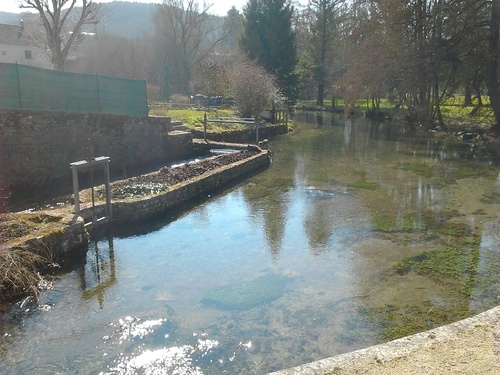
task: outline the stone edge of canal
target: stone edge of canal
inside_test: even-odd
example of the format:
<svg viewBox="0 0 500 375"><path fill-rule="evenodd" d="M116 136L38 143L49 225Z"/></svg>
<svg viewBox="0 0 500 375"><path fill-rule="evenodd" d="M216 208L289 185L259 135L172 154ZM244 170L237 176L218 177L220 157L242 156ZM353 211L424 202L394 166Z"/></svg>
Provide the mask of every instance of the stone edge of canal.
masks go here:
<svg viewBox="0 0 500 375"><path fill-rule="evenodd" d="M392 374L396 375L425 374L500 374L500 305L469 318L430 330L381 344L305 364L292 368L269 373L268 375L321 375L354 374Z"/></svg>

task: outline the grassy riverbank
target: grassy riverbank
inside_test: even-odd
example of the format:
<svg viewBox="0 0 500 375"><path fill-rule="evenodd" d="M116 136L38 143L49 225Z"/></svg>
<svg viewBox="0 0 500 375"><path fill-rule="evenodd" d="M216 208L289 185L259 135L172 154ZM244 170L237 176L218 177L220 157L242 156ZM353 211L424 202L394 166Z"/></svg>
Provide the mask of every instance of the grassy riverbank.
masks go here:
<svg viewBox="0 0 500 375"><path fill-rule="evenodd" d="M156 116L171 117L172 121L176 122L180 122L189 129L201 131L203 130L203 124L204 114L207 113L207 119L224 119L237 118L241 117L238 111L230 109L214 109L208 110L205 108L199 109L201 110L188 108L182 109L176 108L172 108L167 104L160 104L152 107L149 114L152 116ZM239 124L226 124L222 125L211 123L207 123L207 130L214 132L221 132L231 130L240 130L245 128L245 125Z"/></svg>
<svg viewBox="0 0 500 375"><path fill-rule="evenodd" d="M454 96L443 101L440 106L440 110L445 122L450 122L452 126L456 122L466 123L480 123L489 124L494 122L494 117L490 106L488 97L482 97L482 105L479 104L476 98L470 105L466 105L463 96ZM297 104L297 108L308 110L325 110L329 111L334 109L341 112L345 107L345 103L343 99L337 99L332 107L332 100L324 100L324 106L317 106L315 100L301 101ZM402 112L406 111L406 106L391 102L385 98L380 100L378 110L386 113L390 113L395 111ZM369 111L373 110L371 99L358 99L355 104L355 108L360 111Z"/></svg>

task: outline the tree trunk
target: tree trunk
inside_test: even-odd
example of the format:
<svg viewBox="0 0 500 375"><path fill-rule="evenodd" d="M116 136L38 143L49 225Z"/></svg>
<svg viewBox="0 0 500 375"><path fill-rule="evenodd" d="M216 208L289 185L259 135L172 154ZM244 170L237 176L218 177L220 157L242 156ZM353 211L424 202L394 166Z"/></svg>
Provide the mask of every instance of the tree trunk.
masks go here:
<svg viewBox="0 0 500 375"><path fill-rule="evenodd" d="M318 87L316 104L319 106L323 106L324 104L324 96L325 86L324 82L320 81L318 83Z"/></svg>
<svg viewBox="0 0 500 375"><path fill-rule="evenodd" d="M495 118L494 130L495 134L500 135L500 82L499 75L500 53L500 1L496 0L492 0L492 11L490 25L489 56L489 64L486 85L488 89L488 94L490 98L490 102Z"/></svg>
<svg viewBox="0 0 500 375"><path fill-rule="evenodd" d="M464 106L472 106L472 85L469 83L467 83L465 87L464 100Z"/></svg>

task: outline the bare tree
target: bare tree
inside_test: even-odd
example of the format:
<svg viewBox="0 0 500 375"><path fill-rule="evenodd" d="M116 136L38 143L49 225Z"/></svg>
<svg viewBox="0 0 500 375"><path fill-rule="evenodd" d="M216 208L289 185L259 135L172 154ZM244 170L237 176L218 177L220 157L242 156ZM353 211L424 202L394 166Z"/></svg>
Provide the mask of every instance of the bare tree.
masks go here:
<svg viewBox="0 0 500 375"><path fill-rule="evenodd" d="M204 61L195 68L192 82L195 92L210 96L219 96L225 94L228 90L228 80L226 66L209 61Z"/></svg>
<svg viewBox="0 0 500 375"><path fill-rule="evenodd" d="M158 8L154 21L160 34L160 39L166 54L164 59L165 63L165 71L164 75L172 78L173 91L185 94L189 91L189 84L195 67L212 52L215 47L224 39L224 35L210 38L220 30L223 25L214 24L208 12L212 5L200 7L197 0L164 0Z"/></svg>
<svg viewBox="0 0 500 375"><path fill-rule="evenodd" d="M229 93L235 100L237 106L243 117L259 116L263 110L274 102L283 101L283 97L280 93L276 82L276 78L256 63L251 61L236 62L229 74Z"/></svg>
<svg viewBox="0 0 500 375"><path fill-rule="evenodd" d="M95 37L88 40L79 50L77 64L71 67L71 71L127 78L148 80L151 68L152 53L152 46L146 36L138 40L133 40L117 36L104 33L100 33Z"/></svg>
<svg viewBox="0 0 500 375"><path fill-rule="evenodd" d="M495 135L500 135L500 57L500 2L497 0L493 0L491 6L490 32L489 45L489 52L488 71L486 83L488 88L488 92L492 109L495 117L495 123L493 129Z"/></svg>
<svg viewBox="0 0 500 375"><path fill-rule="evenodd" d="M45 32L45 39L47 51L54 69L63 71L71 49L78 43L84 25L99 23L101 18L99 13L100 5L91 0L21 0L21 8L32 9L37 11Z"/></svg>
<svg viewBox="0 0 500 375"><path fill-rule="evenodd" d="M398 105L404 104L407 110L407 119L431 126L446 126L441 110L442 103L453 96L458 90L469 85L480 86L486 75L490 80L489 92L495 94L497 87L498 71L493 70L498 66L498 60L494 61L498 53L498 27L495 32L495 21L499 19L495 14L495 5L499 1L481 0L465 0L461 1L441 0L414 0L410 1L398 0L356 0L351 7L350 32L346 34L350 51L347 55L349 63L342 79L343 86L350 96L351 102L363 95L372 99L372 108L377 109L380 97L397 98ZM493 15L491 23L487 20L489 15ZM491 44L488 54L488 40Z"/></svg>
<svg viewBox="0 0 500 375"><path fill-rule="evenodd" d="M329 71L328 66L333 64L334 56L334 43L337 36L337 20L339 16L340 9L345 0L309 0L309 12L311 16L310 24L311 36L309 42L309 52L315 64L315 76L317 84L317 91L316 104L322 107L326 87L329 82Z"/></svg>

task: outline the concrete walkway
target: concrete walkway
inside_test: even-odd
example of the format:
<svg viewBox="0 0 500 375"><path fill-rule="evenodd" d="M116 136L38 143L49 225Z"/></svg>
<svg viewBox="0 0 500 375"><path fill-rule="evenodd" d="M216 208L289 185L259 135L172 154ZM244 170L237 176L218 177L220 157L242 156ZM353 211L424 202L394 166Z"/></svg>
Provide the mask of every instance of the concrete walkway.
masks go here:
<svg viewBox="0 0 500 375"><path fill-rule="evenodd" d="M500 375L500 305L492 309L473 317L455 323L379 345L340 355L289 369L274 372L268 375L308 375L373 374L408 375L428 374L443 375L447 374L478 375Z"/></svg>

